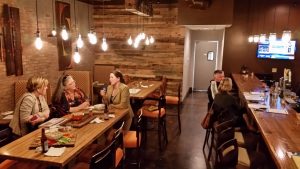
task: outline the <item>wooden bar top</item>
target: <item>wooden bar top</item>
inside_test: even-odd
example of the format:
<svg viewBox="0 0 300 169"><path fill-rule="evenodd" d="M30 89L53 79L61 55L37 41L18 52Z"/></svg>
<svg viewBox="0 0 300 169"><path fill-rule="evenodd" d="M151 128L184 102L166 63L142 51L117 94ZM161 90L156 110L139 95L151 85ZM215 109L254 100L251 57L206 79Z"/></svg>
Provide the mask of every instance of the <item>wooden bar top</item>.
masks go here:
<svg viewBox="0 0 300 169"><path fill-rule="evenodd" d="M287 154L287 152L300 152L300 121L296 115L296 111L291 108L287 105L281 105L276 107L281 107L285 108L288 112L288 114L282 114L272 113L265 111L257 111L253 109L249 109L256 122L266 144L274 161L278 168L287 169L295 169L297 168L294 162ZM256 76L252 77L244 78L239 74L233 74L232 76L239 89L241 95L243 95L243 92L258 91L262 91L262 84ZM275 104L281 104L280 100ZM240 98L247 102L244 98Z"/></svg>
<svg viewBox="0 0 300 169"><path fill-rule="evenodd" d="M103 123L97 124L88 124L80 128L73 128L71 132L73 132L77 134L75 145L74 147L67 147L65 151L62 156L58 157L51 157L45 156L40 152L35 152L35 150L29 150L30 145L34 139L41 135L41 129L32 132L24 136L5 146L0 148L0 157L6 159L11 159L15 160L36 162L43 163L49 165L53 165L62 168L71 161L70 160L74 158L85 148L104 133L106 131L110 128L123 117L129 111L126 109L122 110L118 109L114 109L113 112L115 112L115 118L111 118Z"/></svg>
<svg viewBox="0 0 300 169"><path fill-rule="evenodd" d="M130 93L130 97L134 99L144 99L150 94L160 87L162 84L162 82L160 81L135 81L128 84L128 85L130 89L137 89L140 91L136 93Z"/></svg>

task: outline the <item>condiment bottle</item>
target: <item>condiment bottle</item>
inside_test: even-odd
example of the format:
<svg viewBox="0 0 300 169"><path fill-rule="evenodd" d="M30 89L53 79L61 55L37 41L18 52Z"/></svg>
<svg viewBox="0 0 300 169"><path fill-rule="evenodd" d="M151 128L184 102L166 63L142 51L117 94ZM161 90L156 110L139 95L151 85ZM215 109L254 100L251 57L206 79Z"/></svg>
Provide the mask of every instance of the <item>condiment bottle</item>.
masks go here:
<svg viewBox="0 0 300 169"><path fill-rule="evenodd" d="M49 147L48 148L48 143L47 138L45 132L45 128L42 128L41 141L42 153L46 153L47 152Z"/></svg>

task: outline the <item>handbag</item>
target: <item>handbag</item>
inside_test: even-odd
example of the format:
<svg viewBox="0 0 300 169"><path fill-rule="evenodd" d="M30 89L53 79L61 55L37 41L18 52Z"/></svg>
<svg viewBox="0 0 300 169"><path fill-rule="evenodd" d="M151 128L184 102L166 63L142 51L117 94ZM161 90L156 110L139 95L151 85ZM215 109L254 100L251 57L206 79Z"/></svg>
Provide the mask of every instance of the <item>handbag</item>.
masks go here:
<svg viewBox="0 0 300 169"><path fill-rule="evenodd" d="M201 126L205 129L210 129L212 127L211 123L211 119L213 112L213 104L212 104L209 110L205 116L201 123Z"/></svg>

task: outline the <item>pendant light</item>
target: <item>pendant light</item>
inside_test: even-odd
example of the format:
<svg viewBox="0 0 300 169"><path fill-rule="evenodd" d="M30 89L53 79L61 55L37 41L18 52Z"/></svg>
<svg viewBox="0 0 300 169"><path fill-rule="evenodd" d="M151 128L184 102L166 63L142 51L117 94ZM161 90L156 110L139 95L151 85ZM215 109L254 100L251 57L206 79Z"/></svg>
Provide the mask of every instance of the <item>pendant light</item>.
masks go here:
<svg viewBox="0 0 300 169"><path fill-rule="evenodd" d="M66 41L69 39L69 35L66 29L66 27L64 24L62 27L62 30L60 34L63 40Z"/></svg>
<svg viewBox="0 0 300 169"><path fill-rule="evenodd" d="M263 34L260 34L259 38L259 42L262 43L264 43L266 40L266 34L262 33ZM262 30L264 31L265 27L265 17L266 19L265 15L266 15L264 10L261 8L261 12L260 13L264 12L264 13L263 17L264 15L263 20L263 26ZM264 0L262 4L262 6L265 6L265 0Z"/></svg>
<svg viewBox="0 0 300 169"><path fill-rule="evenodd" d="M275 7L273 15L273 30L271 31L274 31L269 34L269 42L273 42L276 41L277 37L276 38L275 27L275 19L276 15L277 7Z"/></svg>
<svg viewBox="0 0 300 169"><path fill-rule="evenodd" d="M80 31L78 31L79 33L78 32L78 37L76 43L76 44L78 48L82 48L84 44L84 43L81 37ZM75 29L76 34L77 32L77 21L76 16L77 18L76 5L76 0L73 1L74 5L73 3L74 9L74 15Z"/></svg>
<svg viewBox="0 0 300 169"><path fill-rule="evenodd" d="M282 37L282 41L287 42L289 42L291 39L291 31L286 29L286 30L283 31ZM287 26L289 26L290 12L290 6L291 6L289 3L288 14Z"/></svg>
<svg viewBox="0 0 300 169"><path fill-rule="evenodd" d="M37 0L36 1L36 12L37 26L37 30L35 34L36 34L35 45L36 49L41 50L41 49L43 46L43 41L41 40L39 28L38 21L38 7Z"/></svg>
<svg viewBox="0 0 300 169"><path fill-rule="evenodd" d="M73 59L76 64L80 63L81 59L81 56L80 56L78 47L76 45L73 57Z"/></svg>
<svg viewBox="0 0 300 169"><path fill-rule="evenodd" d="M95 45L96 44L98 40L97 39L96 32L94 31L93 30L90 25L90 11L89 13L90 9L89 10L90 6L88 5L88 22L88 26L90 30L89 29L88 37L90 44ZM90 0L88 1L90 2ZM91 3L88 3L89 4ZM93 5L94 7L94 4Z"/></svg>
<svg viewBox="0 0 300 169"><path fill-rule="evenodd" d="M51 34L54 38L56 36L57 32L56 33L55 22L55 18L54 5L55 1L53 0L52 1L52 12L53 26L52 24L53 28L51 32Z"/></svg>
<svg viewBox="0 0 300 169"><path fill-rule="evenodd" d="M102 0L102 12L103 16L102 29L102 33L103 35L101 47L104 52L107 51L108 47L108 45L106 41L106 38L104 32L104 0Z"/></svg>

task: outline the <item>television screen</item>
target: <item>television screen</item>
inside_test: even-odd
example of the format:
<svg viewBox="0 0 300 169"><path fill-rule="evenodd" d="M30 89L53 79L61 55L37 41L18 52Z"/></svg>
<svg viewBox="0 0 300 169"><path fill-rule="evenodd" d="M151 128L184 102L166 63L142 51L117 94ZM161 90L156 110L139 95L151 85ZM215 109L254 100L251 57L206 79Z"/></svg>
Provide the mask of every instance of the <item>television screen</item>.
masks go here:
<svg viewBox="0 0 300 169"><path fill-rule="evenodd" d="M279 59L289 60L293 60L295 59L296 41L285 42L283 41L271 41L273 42L265 41L267 42L259 43L258 42L257 54L257 58Z"/></svg>

